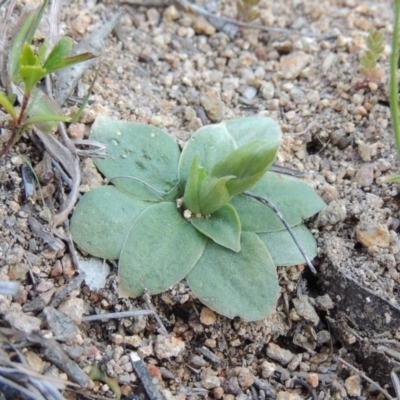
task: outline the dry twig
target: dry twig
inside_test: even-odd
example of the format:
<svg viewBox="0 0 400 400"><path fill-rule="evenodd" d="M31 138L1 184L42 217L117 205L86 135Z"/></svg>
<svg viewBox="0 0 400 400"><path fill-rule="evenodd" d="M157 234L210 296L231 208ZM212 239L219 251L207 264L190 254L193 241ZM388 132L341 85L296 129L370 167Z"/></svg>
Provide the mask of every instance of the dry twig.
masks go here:
<svg viewBox="0 0 400 400"><path fill-rule="evenodd" d="M308 257L303 247L297 238L292 229L282 214L275 205L266 198L247 191L244 194L257 200L271 208L285 226L302 255L308 266L313 274L316 276L317 272L311 261Z"/></svg>
<svg viewBox="0 0 400 400"><path fill-rule="evenodd" d="M246 28L262 30L263 31L297 35L301 36L314 37L314 35L310 34L304 34L295 30L283 28L267 26L266 25L244 22L233 18L218 16L209 12L203 8L191 3L186 0L175 0L176 3L186 10L202 15L209 18L217 19L228 24L232 24L238 26Z"/></svg>
<svg viewBox="0 0 400 400"><path fill-rule="evenodd" d="M383 394L387 399L391 400L395 400L391 395L376 382L375 382L367 376L361 371L349 363L344 360L343 358L339 357L338 356L338 361L342 362L343 364L355 372L371 384L375 386L377 390Z"/></svg>
<svg viewBox="0 0 400 400"><path fill-rule="evenodd" d="M133 311L120 312L112 313L102 314L87 316L82 318L82 322L101 321L106 321L110 319L132 318L147 315L154 315L153 311L149 310L135 310Z"/></svg>

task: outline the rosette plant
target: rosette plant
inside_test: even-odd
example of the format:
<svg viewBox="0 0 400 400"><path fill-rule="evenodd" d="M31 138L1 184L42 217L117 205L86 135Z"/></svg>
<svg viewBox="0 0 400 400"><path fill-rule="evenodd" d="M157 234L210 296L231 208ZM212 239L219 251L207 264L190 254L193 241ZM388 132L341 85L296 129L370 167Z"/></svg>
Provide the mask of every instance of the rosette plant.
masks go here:
<svg viewBox="0 0 400 400"><path fill-rule="evenodd" d="M250 189L257 195L266 197L277 206L288 222L308 257L313 258L316 254L316 241L302 222L326 206L320 197L304 181L268 171L274 160L281 141L281 132L277 123L267 117L246 117L206 126L196 131L181 152L175 140L162 130L148 125L114 120L107 117L98 117L92 128L91 138L106 145L107 158L93 160L110 183L85 194L78 203L71 221L71 231L74 240L81 249L97 257L109 259L119 259L119 287L121 296L139 296L145 293L156 294L164 291L184 278L195 295L210 308L230 318L238 316L247 322L267 317L274 311L279 292L276 267L304 263L303 256L275 212L244 192Z"/></svg>

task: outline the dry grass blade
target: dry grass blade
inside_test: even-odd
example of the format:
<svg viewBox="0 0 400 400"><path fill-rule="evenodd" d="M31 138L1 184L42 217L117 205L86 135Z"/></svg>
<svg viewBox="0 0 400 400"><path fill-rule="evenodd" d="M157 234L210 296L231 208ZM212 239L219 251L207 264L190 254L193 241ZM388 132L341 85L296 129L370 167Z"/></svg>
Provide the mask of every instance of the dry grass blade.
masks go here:
<svg viewBox="0 0 400 400"><path fill-rule="evenodd" d="M191 3L186 0L175 0L176 3L186 10L202 15L208 18L218 19L223 22L236 25L241 27L254 29L258 29L263 31L267 31L288 34L292 34L296 35L310 37L315 36L311 34L305 34L295 30L268 26L260 24L251 23L240 21L236 19L227 17L218 17L203 8Z"/></svg>
<svg viewBox="0 0 400 400"><path fill-rule="evenodd" d="M49 16L49 30L48 34L49 40L49 52L51 48L52 49L59 39L60 25L60 19L62 4L62 0L53 0L51 3L50 11Z"/></svg>
<svg viewBox="0 0 400 400"><path fill-rule="evenodd" d="M54 227L61 225L68 217L74 206L78 198L79 193L80 177L79 158L71 153L64 145L59 142L55 136L45 134L35 127L34 132L39 138L48 152L54 159L60 163L72 180L72 188L60 210L52 216L52 223Z"/></svg>
<svg viewBox="0 0 400 400"><path fill-rule="evenodd" d="M132 318L147 315L153 315L154 313L153 311L149 310L132 310L134 311L129 311L112 313L102 314L87 316L82 318L82 322L102 321L106 321L110 319Z"/></svg>
<svg viewBox="0 0 400 400"><path fill-rule="evenodd" d="M5 38L8 27L8 24L4 23L0 33L0 77L3 87L7 87L11 84L7 73L6 63L7 64L7 54L5 47ZM4 17L4 21L10 21L10 17L12 13L17 2L16 0L12 0L8 6L6 14Z"/></svg>
<svg viewBox="0 0 400 400"><path fill-rule="evenodd" d="M0 340L2 347L0 354L0 385L3 391L10 392L6 397L8 398L24 395L29 399L38 400L64 400L64 397L60 394L59 390L64 390L67 384L64 380L40 374L30 368L24 358L23 354L10 343L8 337L14 340L18 338L24 341L27 339L22 333L15 332L12 330L5 332L1 332L7 334L0 336ZM11 361L8 354L9 349L15 357L17 353L20 362Z"/></svg>
<svg viewBox="0 0 400 400"><path fill-rule="evenodd" d="M65 247L64 243L60 240L54 237L40 222L36 220L33 216L29 215L28 219L28 223L30 227L30 228L35 235L39 237L46 243L54 250L59 251L65 248Z"/></svg>

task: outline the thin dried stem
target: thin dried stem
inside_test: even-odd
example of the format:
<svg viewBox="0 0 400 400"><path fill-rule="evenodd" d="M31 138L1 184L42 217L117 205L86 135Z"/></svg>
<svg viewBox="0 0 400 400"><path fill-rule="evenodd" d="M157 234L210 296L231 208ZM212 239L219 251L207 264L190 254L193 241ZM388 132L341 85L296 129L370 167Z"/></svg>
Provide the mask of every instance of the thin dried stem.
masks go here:
<svg viewBox="0 0 400 400"><path fill-rule="evenodd" d="M339 357L338 356L338 360L344 364L346 366L351 369L359 375L364 379L375 386L377 390L383 394L386 398L390 400L394 400L394 398L384 389L376 382L375 382L367 376L361 371L349 363L344 360L343 358Z"/></svg>
<svg viewBox="0 0 400 400"><path fill-rule="evenodd" d="M153 315L154 313L153 311L149 310L133 310L135 311L118 312L114 313L102 314L87 316L82 318L82 322L101 321L106 321L110 319L132 318L142 316L149 315Z"/></svg>
<svg viewBox="0 0 400 400"><path fill-rule="evenodd" d="M152 305L150 295L147 293L146 292L143 296L143 300L144 300L148 308L154 313L154 317L156 320L159 326L161 331L164 336L168 336L168 332L165 327L159 316L155 310L154 306Z"/></svg>
<svg viewBox="0 0 400 400"><path fill-rule="evenodd" d="M222 16L217 16L209 12L203 8L191 3L186 0L175 0L181 7L185 9L204 16L210 18L215 18L227 23L246 28L255 29L265 31L281 33L288 34L311 37L313 37L316 35L309 34L305 34L295 30L283 28L267 26L266 25L251 23L240 21L236 19Z"/></svg>
<svg viewBox="0 0 400 400"><path fill-rule="evenodd" d="M400 382L399 378L395 372L393 370L390 374L394 388L396 394L397 400L400 400Z"/></svg>
<svg viewBox="0 0 400 400"><path fill-rule="evenodd" d="M266 198L262 196L246 191L244 194L257 200L266 205L273 210L278 217L285 226L302 255L308 266L313 274L316 276L317 272L311 261L308 257L303 247L297 238L289 224L283 216L282 214L276 206Z"/></svg>

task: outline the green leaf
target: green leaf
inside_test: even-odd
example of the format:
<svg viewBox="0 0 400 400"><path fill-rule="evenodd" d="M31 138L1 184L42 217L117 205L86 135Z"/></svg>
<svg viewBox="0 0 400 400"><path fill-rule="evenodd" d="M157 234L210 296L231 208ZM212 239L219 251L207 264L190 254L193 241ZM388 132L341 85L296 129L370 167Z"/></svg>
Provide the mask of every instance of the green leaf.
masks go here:
<svg viewBox="0 0 400 400"><path fill-rule="evenodd" d="M62 111L56 102L40 90L36 88L33 88L31 96L29 102L28 101L27 113L31 120L36 119L35 125L44 133L49 133L55 128L56 124L53 120L49 120L47 116L62 116ZM44 119L41 121L39 120Z"/></svg>
<svg viewBox="0 0 400 400"><path fill-rule="evenodd" d="M394 175L390 175L382 178L383 182L392 183L396 183L400 182L400 175L396 175L396 174Z"/></svg>
<svg viewBox="0 0 400 400"><path fill-rule="evenodd" d="M227 183L227 187L232 197L242 193L250 188L265 174L272 164L275 158L278 148L279 150L280 141L272 143L263 142L259 141L255 141L241 147L216 164L211 171L211 176L222 177L228 175L236 176Z"/></svg>
<svg viewBox="0 0 400 400"><path fill-rule="evenodd" d="M226 176L221 178L217 178L208 176L202 181L201 187L199 191L199 195L200 213L205 216L210 215L220 209L224 205L232 198L227 187L227 182L234 177L232 176Z"/></svg>
<svg viewBox="0 0 400 400"><path fill-rule="evenodd" d="M199 181L199 174L198 159L197 155L193 160L188 179L185 186L184 197L184 204L185 208L190 210L194 214L200 213L199 191L200 189L201 183L205 177Z"/></svg>
<svg viewBox="0 0 400 400"><path fill-rule="evenodd" d="M48 4L48 0L44 0L42 4L34 11L34 18L32 22L29 27L29 30L26 37L26 41L30 44L32 41L41 21L46 9Z"/></svg>
<svg viewBox="0 0 400 400"><path fill-rule="evenodd" d="M231 176L226 176L219 178L208 176L203 168L199 168L197 162L198 158L197 154L193 161L188 179L185 186L184 197L184 207L189 210L194 214L200 213L204 216L208 216L218 210L230 200L232 196L227 188L227 182L235 177Z"/></svg>
<svg viewBox="0 0 400 400"><path fill-rule="evenodd" d="M42 63L47 51L49 40L49 39L47 36L44 41L40 47L40 48L38 52L37 58L38 64L42 64Z"/></svg>
<svg viewBox="0 0 400 400"><path fill-rule="evenodd" d="M14 108L13 105L6 96L3 92L0 92L0 104L5 110L12 118L14 120L18 119Z"/></svg>
<svg viewBox="0 0 400 400"><path fill-rule="evenodd" d="M299 179L286 175L269 172L249 191L267 198L277 207L291 227L301 223L326 207L326 205L314 190L305 182ZM242 230L257 232L268 232L286 229L275 213L268 207L263 205L256 200L252 199L244 198L245 195L239 195L232 199L230 203L235 207L242 225ZM256 205L257 201L260 205Z"/></svg>
<svg viewBox="0 0 400 400"><path fill-rule="evenodd" d="M58 70L72 65L90 60L94 58L99 57L95 54L90 52L87 52L73 56L65 58L63 61L53 72Z"/></svg>
<svg viewBox="0 0 400 400"><path fill-rule="evenodd" d="M262 232L275 231L285 229L285 227L273 211L268 207L255 199L242 194L232 198L229 203L236 209L241 223L242 231L256 232Z"/></svg>
<svg viewBox="0 0 400 400"><path fill-rule="evenodd" d="M231 205L227 204L207 218L198 218L194 216L189 219L193 226L203 234L211 239L216 243L220 245L236 252L240 251L240 238L241 228L239 219L235 209Z"/></svg>
<svg viewBox="0 0 400 400"><path fill-rule="evenodd" d="M50 122L54 121L59 122L68 122L72 119L69 117L62 115L52 115L48 114L50 115L40 115L29 118L24 121L24 125L35 124L46 122Z"/></svg>
<svg viewBox="0 0 400 400"><path fill-rule="evenodd" d="M303 257L288 231L282 231L257 234L269 251L276 266L288 266L302 264L306 263ZM310 260L312 260L317 254L317 244L314 237L304 224L302 224L292 228L293 231L296 237L303 247L304 250Z"/></svg>
<svg viewBox="0 0 400 400"><path fill-rule="evenodd" d="M72 39L68 38L61 38L55 45L46 60L43 66L47 73L53 72L60 68L65 58L70 52L72 48L73 43Z"/></svg>
<svg viewBox="0 0 400 400"><path fill-rule="evenodd" d="M26 41L29 45L31 43L46 9L48 4L48 0L44 0L41 6L34 10L23 13L17 24L16 34L13 40L7 66L7 70L10 78L14 81L19 72L19 61L23 46Z"/></svg>
<svg viewBox="0 0 400 400"><path fill-rule="evenodd" d="M118 379L110 377L102 370L100 366L96 365L90 365L92 366L87 366L84 371L86 372L91 380L98 380L108 385L108 386L115 396L116 400L119 400L121 397L121 390L118 383Z"/></svg>
<svg viewBox="0 0 400 400"><path fill-rule="evenodd" d="M126 237L131 227L138 216L148 207L152 204L138 200L120 191L113 186L104 186L90 191L85 194L78 203L71 220L71 231L73 239L80 248L94 256L101 258L112 259L118 259Z"/></svg>
<svg viewBox="0 0 400 400"><path fill-rule="evenodd" d="M20 56L20 66L36 66L37 64L37 60L38 60L31 46L26 42L25 42L22 48L22 50Z"/></svg>
<svg viewBox="0 0 400 400"><path fill-rule="evenodd" d="M180 182L185 183L187 179L192 162L196 154L200 155L198 163L209 173L217 163L225 158L233 151L249 143L256 141L262 141L270 143L275 143L280 141L282 136L279 125L272 119L265 117L254 116L256 117L246 117L229 120L218 124L204 126L195 132L183 149L179 164L179 174Z"/></svg>
<svg viewBox="0 0 400 400"><path fill-rule="evenodd" d="M147 291L151 294L156 294L166 290L186 276L200 258L205 246L206 238L184 219L177 209L175 203L169 202L152 205L144 211L132 226L122 250L119 263L120 292L121 296L141 296Z"/></svg>
<svg viewBox="0 0 400 400"><path fill-rule="evenodd" d="M187 281L191 289L199 299L210 308L229 318L240 317L245 321L253 321L269 317L274 312L279 293L279 287L276 268L266 248L256 234L248 232L242 232L241 239L241 251L237 253L228 250L211 241L207 242L203 255L187 277Z"/></svg>
<svg viewBox="0 0 400 400"><path fill-rule="evenodd" d="M115 185L122 190L140 199L150 201L171 200L176 197L177 184L178 180L177 169L180 153L178 145L171 137L161 130L148 125L124 121L120 121L106 117L98 117L92 127L90 138L106 145L107 159L94 159L97 168Z"/></svg>
<svg viewBox="0 0 400 400"><path fill-rule="evenodd" d="M46 71L43 67L39 66L31 66L25 65L27 66L21 66L19 70L19 75L20 79L24 82L25 88L26 93L31 93L35 85L46 75Z"/></svg>

